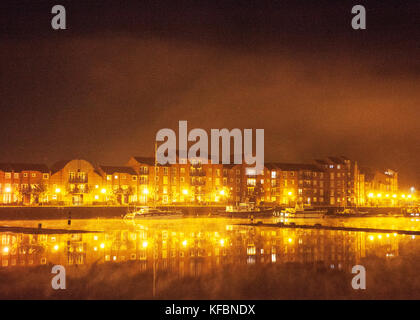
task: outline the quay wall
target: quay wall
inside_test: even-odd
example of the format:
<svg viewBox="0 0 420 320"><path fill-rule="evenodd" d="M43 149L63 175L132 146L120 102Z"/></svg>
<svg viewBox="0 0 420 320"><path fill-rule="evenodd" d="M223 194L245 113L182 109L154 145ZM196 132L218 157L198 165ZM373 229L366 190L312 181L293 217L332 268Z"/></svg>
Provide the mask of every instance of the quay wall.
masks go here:
<svg viewBox="0 0 420 320"><path fill-rule="evenodd" d="M67 219L71 216L72 219L85 219L108 218L119 218L127 212L128 208L122 206L108 207L110 206L102 207L98 206L56 207L35 207L13 206L9 206L7 207L0 207L0 220L37 220L60 219ZM222 209L225 207L189 207L176 207L183 211L185 215L191 216L202 215L207 215L213 211Z"/></svg>

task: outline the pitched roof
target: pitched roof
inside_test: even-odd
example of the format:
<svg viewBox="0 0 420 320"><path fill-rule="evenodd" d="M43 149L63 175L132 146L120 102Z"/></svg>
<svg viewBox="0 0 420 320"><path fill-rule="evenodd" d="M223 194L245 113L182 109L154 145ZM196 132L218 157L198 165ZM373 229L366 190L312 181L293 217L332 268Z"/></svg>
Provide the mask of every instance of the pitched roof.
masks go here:
<svg viewBox="0 0 420 320"><path fill-rule="evenodd" d="M338 157L328 157L329 160L334 163L339 164L344 164L344 163L343 159L341 159Z"/></svg>
<svg viewBox="0 0 420 320"><path fill-rule="evenodd" d="M19 163L4 163L0 164L0 170L5 171L12 171L16 172L29 171L38 171L44 173L49 173L49 170L47 166L43 164L20 163Z"/></svg>
<svg viewBox="0 0 420 320"><path fill-rule="evenodd" d="M67 163L71 161L72 160L61 160L55 163L51 166L51 172L54 173L58 172L59 171L64 168Z"/></svg>
<svg viewBox="0 0 420 320"><path fill-rule="evenodd" d="M316 159L315 162L321 165L327 165L328 163L328 162L322 159Z"/></svg>
<svg viewBox="0 0 420 320"><path fill-rule="evenodd" d="M133 168L125 166L102 166L101 164L100 169L103 170L106 174L123 173L129 174L133 175L136 175L136 173Z"/></svg>
<svg viewBox="0 0 420 320"><path fill-rule="evenodd" d="M270 170L277 169L277 165L276 167L275 163L274 163L268 162L270 163L264 163L264 167L265 167Z"/></svg>
<svg viewBox="0 0 420 320"><path fill-rule="evenodd" d="M278 169L285 171L291 171L308 170L312 171L323 172L324 170L320 168L316 165L312 164L292 163L274 163L271 165L273 165Z"/></svg>
<svg viewBox="0 0 420 320"><path fill-rule="evenodd" d="M152 166L154 166L155 162L155 161L154 157L140 157L136 156L134 157L133 157L136 161L142 164L146 164Z"/></svg>

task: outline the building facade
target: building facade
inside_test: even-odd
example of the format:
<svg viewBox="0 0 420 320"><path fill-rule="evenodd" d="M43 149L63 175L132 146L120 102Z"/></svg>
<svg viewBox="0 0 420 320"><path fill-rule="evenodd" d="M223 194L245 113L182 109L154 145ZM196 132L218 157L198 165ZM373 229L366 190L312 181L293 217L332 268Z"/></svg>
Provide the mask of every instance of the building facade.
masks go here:
<svg viewBox="0 0 420 320"><path fill-rule="evenodd" d="M0 164L0 205L127 205L131 204L146 205L231 205L242 203L253 203L289 207L300 206L357 206L400 205L401 201L398 191L398 173L389 169L384 171L360 169L357 162L344 157L329 157L311 164L266 162L262 173L257 174L251 165L243 164L217 164L198 158L189 161L178 158L176 164L160 165L155 164L155 159L150 157L131 157L125 166L94 165L88 161L81 159L69 160L57 162L50 168L41 164Z"/></svg>

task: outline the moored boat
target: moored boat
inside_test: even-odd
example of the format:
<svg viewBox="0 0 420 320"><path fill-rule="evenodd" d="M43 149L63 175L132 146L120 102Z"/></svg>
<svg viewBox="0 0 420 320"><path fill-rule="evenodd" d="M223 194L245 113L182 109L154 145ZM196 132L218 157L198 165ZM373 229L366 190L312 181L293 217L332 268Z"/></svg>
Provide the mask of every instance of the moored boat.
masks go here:
<svg viewBox="0 0 420 320"><path fill-rule="evenodd" d="M420 208L416 207L410 207L403 210L403 215L409 217L420 217Z"/></svg>
<svg viewBox="0 0 420 320"><path fill-rule="evenodd" d="M356 208L345 208L342 210L340 210L336 212L336 215L345 216L354 216L352 217L360 216L364 216L368 215L368 212L366 211L361 211Z"/></svg>
<svg viewBox="0 0 420 320"><path fill-rule="evenodd" d="M273 215L273 216L277 217L292 218L322 218L326 215L327 211L325 210L316 209L308 208L302 209L304 208L284 208L286 209L274 210Z"/></svg>
<svg viewBox="0 0 420 320"><path fill-rule="evenodd" d="M259 208L252 204L241 203L237 206L226 206L226 209L223 211L219 211L219 215L222 216L226 216L234 218L250 218L267 217L272 216L274 209L275 208Z"/></svg>
<svg viewBox="0 0 420 320"><path fill-rule="evenodd" d="M145 206L141 207L135 207L127 212L123 217L124 220L147 219L145 218L152 219L160 219L179 218L183 218L183 212L180 210L163 210L156 208L152 208Z"/></svg>

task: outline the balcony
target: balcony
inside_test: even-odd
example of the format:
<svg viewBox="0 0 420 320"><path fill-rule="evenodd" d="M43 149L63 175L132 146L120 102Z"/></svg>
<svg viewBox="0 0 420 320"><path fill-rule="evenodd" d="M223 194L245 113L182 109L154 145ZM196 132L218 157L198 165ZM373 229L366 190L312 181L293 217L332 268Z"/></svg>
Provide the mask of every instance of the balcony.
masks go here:
<svg viewBox="0 0 420 320"><path fill-rule="evenodd" d="M206 175L205 171L201 170L190 170L190 171L189 175L192 176L196 176L200 177L201 175L201 177Z"/></svg>
<svg viewBox="0 0 420 320"><path fill-rule="evenodd" d="M190 184L192 185L190 186L203 186L207 183L203 180L202 181L196 180L191 180Z"/></svg>
<svg viewBox="0 0 420 320"><path fill-rule="evenodd" d="M69 177L69 178L68 182L71 183L75 184L78 183L88 183L88 177Z"/></svg>
<svg viewBox="0 0 420 320"><path fill-rule="evenodd" d="M143 169L142 167L139 171L139 175L149 175L149 169L147 168Z"/></svg>
<svg viewBox="0 0 420 320"><path fill-rule="evenodd" d="M67 190L69 194L86 194L90 192L90 190L88 186L86 186L88 185L84 186L84 188L76 188L78 187L72 188L68 188Z"/></svg>

